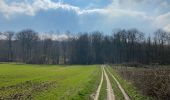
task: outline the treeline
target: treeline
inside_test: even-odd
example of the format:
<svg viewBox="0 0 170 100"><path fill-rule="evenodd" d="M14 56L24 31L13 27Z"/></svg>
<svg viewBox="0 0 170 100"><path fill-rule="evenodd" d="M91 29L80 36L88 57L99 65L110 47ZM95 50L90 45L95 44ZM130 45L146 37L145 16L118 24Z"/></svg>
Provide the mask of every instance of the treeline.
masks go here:
<svg viewBox="0 0 170 100"><path fill-rule="evenodd" d="M26 63L49 64L92 64L115 63L131 63L154 64L170 64L170 34L162 30L158 30L154 32L152 36L145 37L143 32L141 32L136 29L132 29L126 30L122 29L114 31L112 35L105 35L98 31L90 33L79 33L76 35L68 35L66 39L61 40L55 39L49 35L50 36L41 38L41 35L36 32L32 30L27 29L16 33L12 32L0 32L0 62L21 62Z"/></svg>

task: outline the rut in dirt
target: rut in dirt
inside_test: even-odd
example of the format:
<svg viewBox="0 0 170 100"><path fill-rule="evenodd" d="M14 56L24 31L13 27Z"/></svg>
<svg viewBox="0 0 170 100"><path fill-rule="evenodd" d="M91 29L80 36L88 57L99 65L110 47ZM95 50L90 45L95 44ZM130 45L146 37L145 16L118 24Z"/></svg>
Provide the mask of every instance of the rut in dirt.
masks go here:
<svg viewBox="0 0 170 100"><path fill-rule="evenodd" d="M114 79L116 83L123 95L125 100L132 100L130 98L122 87L121 85L114 75L107 69L107 70L112 77Z"/></svg>
<svg viewBox="0 0 170 100"><path fill-rule="evenodd" d="M111 83L107 74L104 67L105 67L104 65L103 69L106 80L107 84L107 100L115 100L115 96L113 91Z"/></svg>

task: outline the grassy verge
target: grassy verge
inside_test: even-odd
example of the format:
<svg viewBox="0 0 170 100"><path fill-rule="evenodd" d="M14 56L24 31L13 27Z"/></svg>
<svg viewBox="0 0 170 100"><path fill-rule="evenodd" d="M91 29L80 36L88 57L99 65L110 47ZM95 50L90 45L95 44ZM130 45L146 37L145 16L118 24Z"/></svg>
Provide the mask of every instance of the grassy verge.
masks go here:
<svg viewBox="0 0 170 100"><path fill-rule="evenodd" d="M103 82L100 93L99 98L99 100L106 100L107 99L107 95L106 88L107 88L106 79L104 75L102 76L104 76L103 81Z"/></svg>
<svg viewBox="0 0 170 100"><path fill-rule="evenodd" d="M108 69L116 78L122 86L123 87L125 91L129 96L132 100L150 100L150 98L144 96L136 89L138 88L136 88L129 82L128 82L121 77L120 78L120 74L119 76L118 74L115 70L110 67Z"/></svg>
<svg viewBox="0 0 170 100"><path fill-rule="evenodd" d="M89 80L87 80L84 84L86 85L81 84L83 85L78 89L77 94L73 95L71 95L71 100L93 100L93 95L96 91L98 87L98 86L100 83L101 74L101 70L97 70L93 72L89 78ZM67 98L66 100L68 100Z"/></svg>

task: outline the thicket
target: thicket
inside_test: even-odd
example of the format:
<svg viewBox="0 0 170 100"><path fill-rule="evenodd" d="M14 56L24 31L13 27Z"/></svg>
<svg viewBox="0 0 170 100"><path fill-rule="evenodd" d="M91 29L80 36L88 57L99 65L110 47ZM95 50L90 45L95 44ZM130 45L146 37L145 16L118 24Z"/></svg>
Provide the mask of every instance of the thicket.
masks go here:
<svg viewBox="0 0 170 100"><path fill-rule="evenodd" d="M170 94L170 68L161 66L155 66L151 65L153 66L148 66L147 68L143 68L127 67L114 67L121 76L125 79L131 82L140 90L141 90L143 94L151 97L155 100L169 100Z"/></svg>

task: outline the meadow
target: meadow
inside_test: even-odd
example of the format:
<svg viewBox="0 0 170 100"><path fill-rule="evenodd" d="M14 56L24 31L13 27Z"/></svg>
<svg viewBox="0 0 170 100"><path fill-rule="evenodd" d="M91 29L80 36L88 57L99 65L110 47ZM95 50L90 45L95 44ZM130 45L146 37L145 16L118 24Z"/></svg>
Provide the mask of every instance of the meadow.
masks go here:
<svg viewBox="0 0 170 100"><path fill-rule="evenodd" d="M23 100L28 99L41 100L55 100L53 99L64 100L72 99L75 100L89 100L92 98L92 94L95 92L97 87L99 83L101 72L100 67L97 67L97 65L91 65L87 66L83 65L68 65L70 66L62 65L41 65L21 64L12 63L10 64L0 64L0 99L10 100L13 99Z"/></svg>

